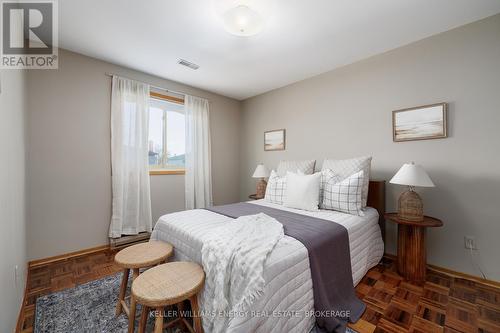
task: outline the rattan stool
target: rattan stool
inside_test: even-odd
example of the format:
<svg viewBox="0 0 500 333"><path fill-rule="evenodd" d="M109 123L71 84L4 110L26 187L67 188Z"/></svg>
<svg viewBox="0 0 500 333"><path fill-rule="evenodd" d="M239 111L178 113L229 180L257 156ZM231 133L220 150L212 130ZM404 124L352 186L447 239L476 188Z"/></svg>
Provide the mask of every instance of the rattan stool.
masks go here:
<svg viewBox="0 0 500 333"><path fill-rule="evenodd" d="M132 284L132 297L134 301L131 306L135 308L135 304L138 303L142 305L142 313L139 328L139 332L144 332L147 320L147 316L150 309L156 309L156 316L154 333L161 333L165 327L169 327L179 322L183 322L191 332L201 333L203 331L197 296L203 285L205 277L204 271L200 265L190 262L172 262L156 266L146 271L139 276ZM163 322L163 308L170 305L181 304L184 300L189 300L191 304L191 308L193 316L194 330L180 312L179 317L165 324Z"/></svg>
<svg viewBox="0 0 500 333"><path fill-rule="evenodd" d="M116 307L116 316L120 315L124 311L129 318L129 327L132 326L132 332L133 330L135 315L135 310L133 311L126 306L125 297L128 281L129 273L132 268L133 274L132 280L135 280L139 275L139 269L149 267L163 263L173 254L173 246L167 243L159 241L151 241L145 243L137 244L126 248L117 253L114 259L116 264L123 268L123 274L118 301ZM133 305L133 299L131 299L131 309Z"/></svg>

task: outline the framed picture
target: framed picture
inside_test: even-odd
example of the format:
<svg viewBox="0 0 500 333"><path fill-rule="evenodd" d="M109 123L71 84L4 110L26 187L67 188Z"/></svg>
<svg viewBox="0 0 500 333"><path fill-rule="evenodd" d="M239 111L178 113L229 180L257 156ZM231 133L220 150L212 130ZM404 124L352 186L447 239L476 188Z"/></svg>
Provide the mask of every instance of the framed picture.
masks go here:
<svg viewBox="0 0 500 333"><path fill-rule="evenodd" d="M264 134L264 150L267 151L272 151L285 150L285 129L278 129L280 130L276 130L266 131Z"/></svg>
<svg viewBox="0 0 500 333"><path fill-rule="evenodd" d="M393 141L397 142L406 141L445 138L447 137L447 103L440 103L393 111L392 117L393 123Z"/></svg>

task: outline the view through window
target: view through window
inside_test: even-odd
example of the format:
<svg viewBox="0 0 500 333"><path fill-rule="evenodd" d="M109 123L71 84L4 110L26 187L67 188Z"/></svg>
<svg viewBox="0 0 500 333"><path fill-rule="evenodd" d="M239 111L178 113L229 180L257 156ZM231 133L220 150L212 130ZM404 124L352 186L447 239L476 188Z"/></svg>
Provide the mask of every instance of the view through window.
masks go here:
<svg viewBox="0 0 500 333"><path fill-rule="evenodd" d="M150 170L184 170L185 164L185 121L184 106L181 104L170 102L166 100L152 97L150 100L149 129L149 160Z"/></svg>

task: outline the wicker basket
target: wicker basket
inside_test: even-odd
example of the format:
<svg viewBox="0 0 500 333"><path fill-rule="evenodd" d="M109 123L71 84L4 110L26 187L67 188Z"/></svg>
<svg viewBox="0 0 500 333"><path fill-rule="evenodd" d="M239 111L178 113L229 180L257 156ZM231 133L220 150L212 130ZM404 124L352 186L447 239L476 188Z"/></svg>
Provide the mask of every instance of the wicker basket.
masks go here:
<svg viewBox="0 0 500 333"><path fill-rule="evenodd" d="M398 201L398 217L404 220L413 221L424 221L423 210L423 203L421 197L415 192L410 190L401 194Z"/></svg>
<svg viewBox="0 0 500 333"><path fill-rule="evenodd" d="M256 195L256 199L260 199L264 198L266 190L267 184L267 182L263 179L261 179L257 184Z"/></svg>

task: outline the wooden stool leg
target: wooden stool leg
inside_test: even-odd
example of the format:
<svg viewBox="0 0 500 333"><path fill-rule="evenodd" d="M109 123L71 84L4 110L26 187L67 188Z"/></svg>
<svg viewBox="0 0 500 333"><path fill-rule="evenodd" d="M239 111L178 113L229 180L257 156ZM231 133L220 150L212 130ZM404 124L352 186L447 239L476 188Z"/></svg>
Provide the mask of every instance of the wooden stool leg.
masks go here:
<svg viewBox="0 0 500 333"><path fill-rule="evenodd" d="M129 273L130 269L124 269L123 272L122 280L121 284L120 289L118 300L116 307L116 314L117 316L121 314L122 310L122 306L121 301L124 300L127 286Z"/></svg>
<svg viewBox="0 0 500 333"><path fill-rule="evenodd" d="M177 304L176 305L178 312L178 317L185 317L183 316L185 308L184 306L184 302L182 301Z"/></svg>
<svg viewBox="0 0 500 333"><path fill-rule="evenodd" d="M182 301L176 304L177 314L177 318L179 318L183 319L184 317L185 310L184 301ZM189 331L189 327L186 325L184 320L180 320L179 322L181 326L182 327L187 328Z"/></svg>
<svg viewBox="0 0 500 333"><path fill-rule="evenodd" d="M128 327L128 332L130 333L134 333L135 324L136 306L136 301L134 296L132 295L131 294L130 301L129 317L128 320L129 320Z"/></svg>
<svg viewBox="0 0 500 333"><path fill-rule="evenodd" d="M192 312L193 318L194 329L196 333L203 333L203 330L199 308L197 295L195 295L190 298Z"/></svg>
<svg viewBox="0 0 500 333"><path fill-rule="evenodd" d="M155 322L154 333L162 333L163 331L163 309L162 307L158 307L157 309L156 307L156 317Z"/></svg>
<svg viewBox="0 0 500 333"><path fill-rule="evenodd" d="M135 280L139 275L139 270L138 268L134 268L133 271L133 280Z"/></svg>
<svg viewBox="0 0 500 333"><path fill-rule="evenodd" d="M144 333L145 331L146 326L148 318L149 311L148 307L143 305L142 308L140 321L139 326L139 333Z"/></svg>

